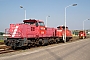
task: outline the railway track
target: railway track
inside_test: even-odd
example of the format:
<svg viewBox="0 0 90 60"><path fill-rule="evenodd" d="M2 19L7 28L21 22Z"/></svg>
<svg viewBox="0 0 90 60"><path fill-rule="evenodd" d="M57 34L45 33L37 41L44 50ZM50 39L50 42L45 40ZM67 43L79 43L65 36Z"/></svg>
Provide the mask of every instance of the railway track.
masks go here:
<svg viewBox="0 0 90 60"><path fill-rule="evenodd" d="M0 50L0 54L8 53L11 52L15 52L15 50Z"/></svg>
<svg viewBox="0 0 90 60"><path fill-rule="evenodd" d="M12 52L16 51L14 50L12 50L11 47L5 46L7 45L0 45L0 54Z"/></svg>
<svg viewBox="0 0 90 60"><path fill-rule="evenodd" d="M5 45L0 45L0 54L10 53L11 52L20 51L21 49L16 50L12 50L11 47L9 47ZM77 37L72 38L70 41L66 42L69 43L79 40L79 38ZM32 49L34 47L29 48ZM53 45L55 44L50 44ZM40 45L40 47L41 47L41 46ZM42 47L43 47L43 46L42 45ZM35 48L36 48L36 47L35 46Z"/></svg>
<svg viewBox="0 0 90 60"><path fill-rule="evenodd" d="M4 43L5 42L0 42L0 45L3 45Z"/></svg>

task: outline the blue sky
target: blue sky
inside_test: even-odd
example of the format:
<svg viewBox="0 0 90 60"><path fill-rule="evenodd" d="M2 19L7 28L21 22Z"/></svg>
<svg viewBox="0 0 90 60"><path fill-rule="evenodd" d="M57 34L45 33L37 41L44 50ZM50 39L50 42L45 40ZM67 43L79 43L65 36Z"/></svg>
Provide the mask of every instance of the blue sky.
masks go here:
<svg viewBox="0 0 90 60"><path fill-rule="evenodd" d="M42 20L45 22L47 14L48 15L50 15L50 17L48 17L48 20L47 25L50 27L57 27L59 25L64 25L65 15L64 17L65 13L65 7L71 4L77 3L79 5L75 6L71 6L66 9L67 11L66 10L67 14L66 12L67 19L66 17L67 23L67 27L68 25L69 29L73 30L75 29L79 30L83 28L82 25L83 20L90 18L90 0L0 0L0 22L1 20L0 25L0 31L4 31L6 29L4 28L9 28L9 24L12 23L21 23L23 21L24 17L24 9L21 9L20 6L21 4L26 10L26 16L27 14L26 18L28 19L32 19L30 18ZM86 20L88 21L85 21L85 29L90 29L90 21Z"/></svg>

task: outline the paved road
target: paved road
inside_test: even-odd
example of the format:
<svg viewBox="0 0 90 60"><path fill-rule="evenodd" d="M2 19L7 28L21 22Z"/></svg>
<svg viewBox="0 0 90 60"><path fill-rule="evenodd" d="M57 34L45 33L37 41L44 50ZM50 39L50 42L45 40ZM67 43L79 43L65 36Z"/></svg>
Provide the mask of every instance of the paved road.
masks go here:
<svg viewBox="0 0 90 60"><path fill-rule="evenodd" d="M70 43L60 44L56 46L46 48L46 47L42 49L40 49L30 52L26 52L14 55L10 56L2 57L0 57L0 60L90 60L90 39L84 39L86 40L81 40L74 42Z"/></svg>

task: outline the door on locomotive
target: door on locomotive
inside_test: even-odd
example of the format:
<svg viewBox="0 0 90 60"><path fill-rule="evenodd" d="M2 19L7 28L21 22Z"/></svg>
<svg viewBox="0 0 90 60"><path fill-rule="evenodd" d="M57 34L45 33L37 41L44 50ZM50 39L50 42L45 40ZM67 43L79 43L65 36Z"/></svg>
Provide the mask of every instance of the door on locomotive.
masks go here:
<svg viewBox="0 0 90 60"><path fill-rule="evenodd" d="M39 31L39 36L41 37L45 37L46 35L45 36L46 32L46 28L43 21L38 21Z"/></svg>

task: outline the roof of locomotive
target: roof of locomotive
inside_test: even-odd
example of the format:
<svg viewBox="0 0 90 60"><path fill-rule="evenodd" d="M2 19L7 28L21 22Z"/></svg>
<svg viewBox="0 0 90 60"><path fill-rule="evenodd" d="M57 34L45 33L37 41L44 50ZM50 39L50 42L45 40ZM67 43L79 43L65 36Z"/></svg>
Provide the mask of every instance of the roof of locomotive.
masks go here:
<svg viewBox="0 0 90 60"><path fill-rule="evenodd" d="M64 28L65 28L65 26L59 26L56 28L61 28L59 27ZM67 26L66 28L68 28Z"/></svg>
<svg viewBox="0 0 90 60"><path fill-rule="evenodd" d="M85 32L86 31L80 30L79 33L81 32Z"/></svg>
<svg viewBox="0 0 90 60"><path fill-rule="evenodd" d="M23 20L23 22L44 22L42 20L30 19L28 20Z"/></svg>

